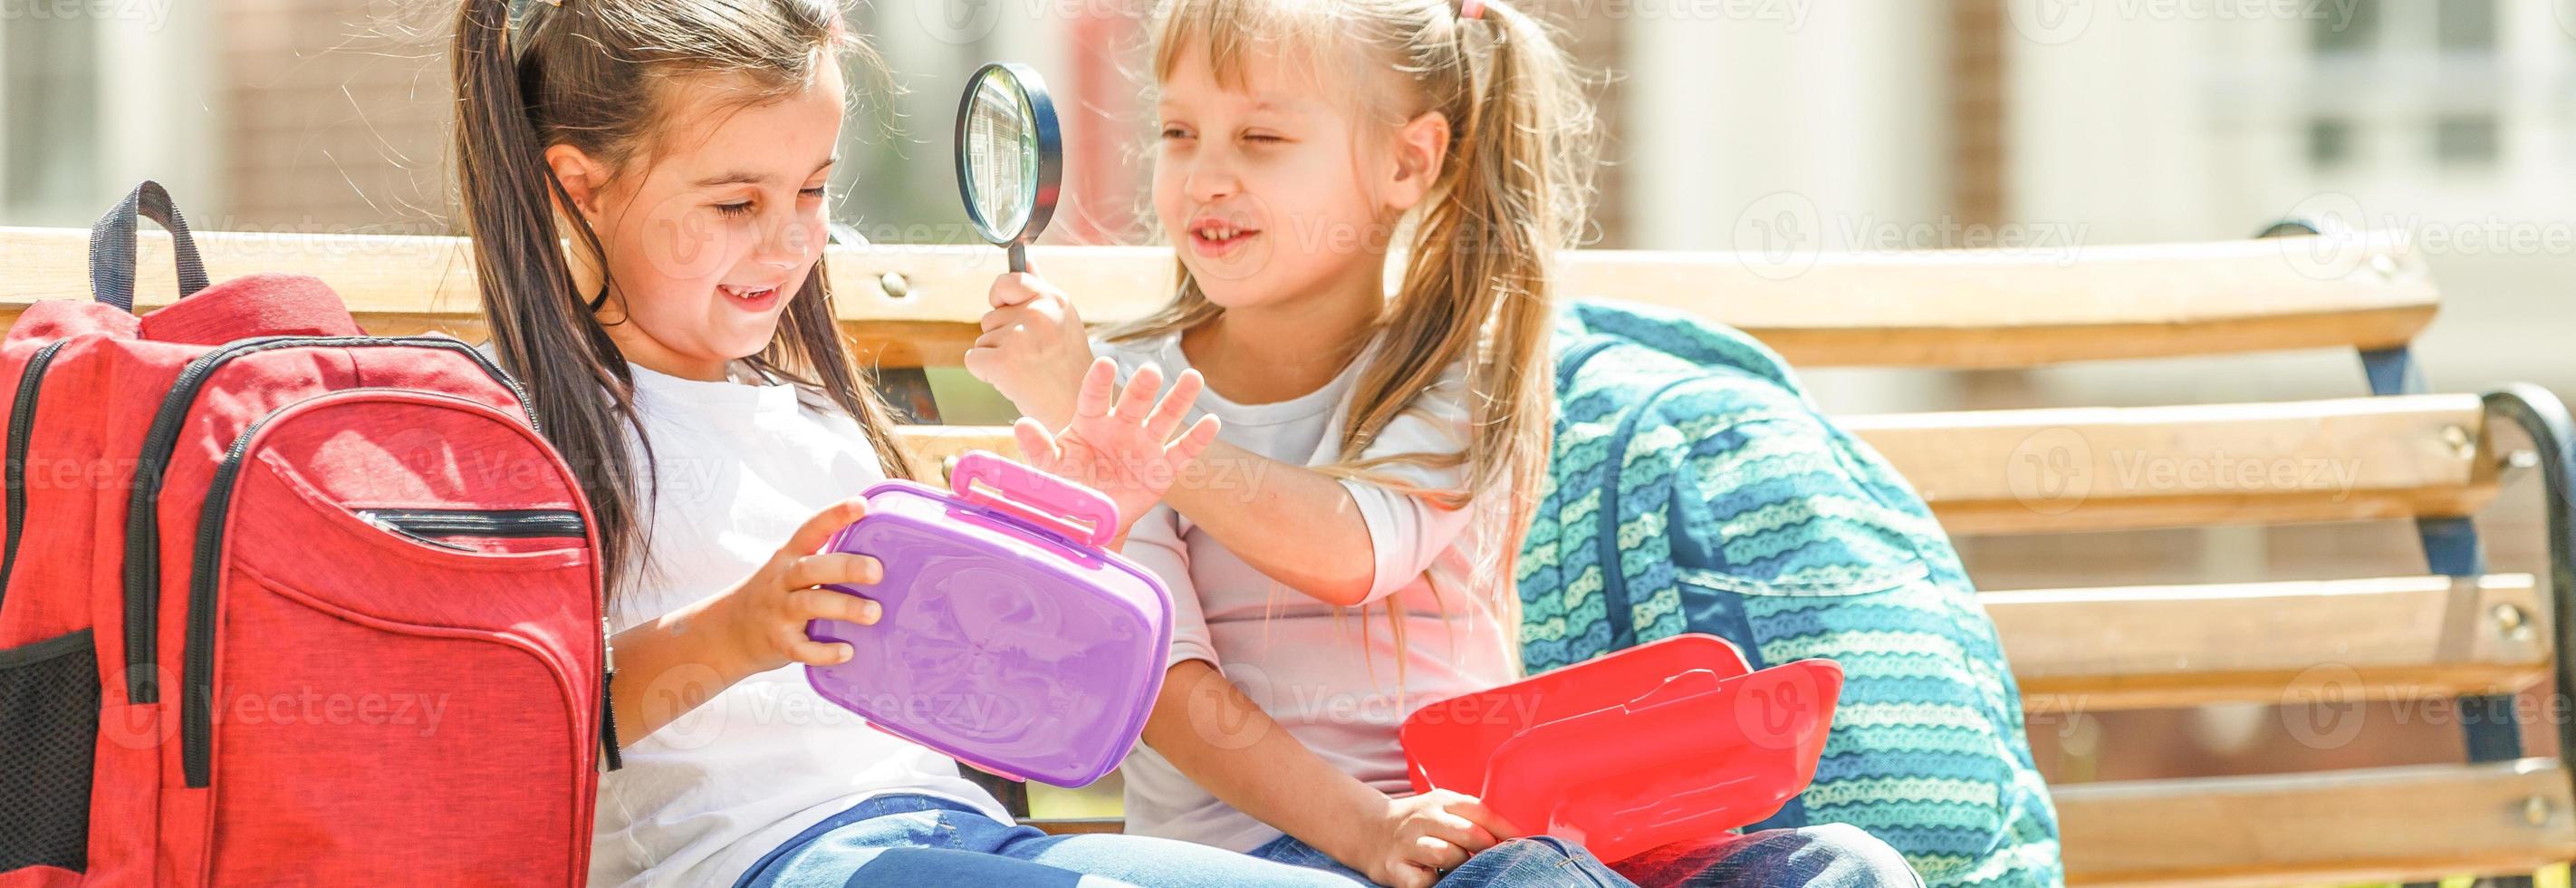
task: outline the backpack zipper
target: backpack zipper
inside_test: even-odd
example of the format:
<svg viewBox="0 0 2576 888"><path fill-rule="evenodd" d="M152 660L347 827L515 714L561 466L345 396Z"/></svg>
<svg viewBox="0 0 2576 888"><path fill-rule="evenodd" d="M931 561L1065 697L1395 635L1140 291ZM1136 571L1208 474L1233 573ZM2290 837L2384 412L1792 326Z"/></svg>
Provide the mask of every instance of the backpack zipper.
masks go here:
<svg viewBox="0 0 2576 888"><path fill-rule="evenodd" d="M194 552L193 569L183 645L183 694L181 702L182 759L186 786L199 789L210 785L212 635L214 630L216 578L213 564L223 539L222 516L226 514L241 462L255 436L281 411L273 412L248 426L227 451L201 505L199 533Z"/></svg>
<svg viewBox="0 0 2576 888"><path fill-rule="evenodd" d="M522 387L483 353L462 341L440 337L316 337L282 336L241 340L201 355L184 368L154 416L146 436L128 502L123 577L126 684L129 703L155 703L159 698L155 674L159 594L157 500L177 439L203 385L216 371L236 358L260 352L293 347L422 347L462 353L517 398L533 430L543 431Z"/></svg>
<svg viewBox="0 0 2576 888"><path fill-rule="evenodd" d="M7 448L5 508L6 532L5 543L0 543L0 598L4 598L22 537L25 508L25 483L26 449L30 441L43 377L57 354L71 340L61 340L43 346L32 355L25 366L14 398L7 434Z"/></svg>
<svg viewBox="0 0 2576 888"><path fill-rule="evenodd" d="M550 509L455 510L451 509L371 509L358 511L359 515L370 523L416 537L429 538L454 536L519 539L584 538L588 530L578 511Z"/></svg>
<svg viewBox="0 0 2576 888"><path fill-rule="evenodd" d="M613 681L616 671L612 626L603 600L600 623L602 646L602 666L600 716L600 764L605 771L622 770L622 755L613 703Z"/></svg>

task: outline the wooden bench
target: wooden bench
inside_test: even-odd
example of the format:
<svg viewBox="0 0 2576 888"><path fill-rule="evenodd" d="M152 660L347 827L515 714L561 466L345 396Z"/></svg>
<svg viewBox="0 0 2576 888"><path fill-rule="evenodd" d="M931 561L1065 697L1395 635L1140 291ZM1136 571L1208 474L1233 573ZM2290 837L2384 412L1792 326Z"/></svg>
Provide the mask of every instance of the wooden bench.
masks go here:
<svg viewBox="0 0 2576 888"><path fill-rule="evenodd" d="M1801 275L1774 281L1727 254L1579 252L1567 263L1567 293L1674 307L1751 332L1801 367L1989 368L2316 348L2357 349L2372 385L2368 396L2287 403L1932 413L1843 417L1916 485L1954 536L2413 518L2425 543L2425 569L2412 575L2186 586L2136 585L1984 593L2033 713L2325 699L2442 699L2509 712L2512 693L2546 682L2572 686L2563 649L2576 550L2569 523L2567 414L2546 393L2523 387L2480 395L2425 393L2406 347L2432 321L2439 298L2419 259L2396 237L2317 238L2293 231L2284 239L2141 247L2089 247L2074 257L1936 253L1821 258ZM2576 812L2565 732L2556 748L2526 751L2512 725L2470 731L2469 763L2271 775L2055 786L2070 880L2082 884L2244 884L2524 873L2576 857ZM480 334L468 260L455 239L206 234L199 240L217 280L258 270L308 272L333 284L374 332ZM882 366L954 365L971 339L1001 253L980 247L836 247L829 266L850 336ZM1168 253L1152 248L1037 248L1036 260L1097 323L1133 317L1157 305L1171 280ZM2549 576L2487 573L2469 518L2496 496L2500 475L2537 468L2546 480ZM0 229L0 314L12 317L32 299L80 296L87 231ZM2226 484L2138 476L2135 467L2202 464L2217 458L2258 465L2333 468L2325 477L2291 470ZM933 457L981 446L1011 453L1003 428L915 427L906 436ZM166 238L146 237L142 294L168 294Z"/></svg>

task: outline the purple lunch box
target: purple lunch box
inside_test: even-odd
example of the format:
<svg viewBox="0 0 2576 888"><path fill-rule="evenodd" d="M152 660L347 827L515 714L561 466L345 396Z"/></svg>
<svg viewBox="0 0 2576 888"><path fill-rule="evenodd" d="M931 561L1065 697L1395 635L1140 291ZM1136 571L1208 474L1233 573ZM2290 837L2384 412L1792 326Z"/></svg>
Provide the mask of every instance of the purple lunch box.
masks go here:
<svg viewBox="0 0 2576 888"><path fill-rule="evenodd" d="M1115 768L1137 742L1164 677L1171 638L1171 599L1152 573L1104 548L1118 527L1115 506L1101 493L980 450L960 457L947 491L908 481L889 481L867 490L867 515L836 534L828 550L872 556L883 565L882 582L872 587L826 587L878 601L883 614L873 627L826 619L808 623L814 641L848 643L856 653L843 665L807 667L807 680L820 695L864 717L870 725L986 770L1068 787L1086 786Z"/></svg>

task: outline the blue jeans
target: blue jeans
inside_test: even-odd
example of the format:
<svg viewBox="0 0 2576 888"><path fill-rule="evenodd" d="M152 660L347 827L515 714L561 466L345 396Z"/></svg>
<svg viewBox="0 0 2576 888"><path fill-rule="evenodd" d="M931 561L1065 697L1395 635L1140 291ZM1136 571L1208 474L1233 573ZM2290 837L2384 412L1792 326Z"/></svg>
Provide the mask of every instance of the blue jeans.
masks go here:
<svg viewBox="0 0 2576 888"><path fill-rule="evenodd" d="M1126 835L1049 836L1034 828L999 822L965 804L928 796L904 794L871 798L810 828L766 855L737 882L737 888L839 888L851 885L883 885L901 888L960 888L1007 885L1015 888L1259 886L1285 888L1348 888L1348 883L1332 875L1187 842Z"/></svg>
<svg viewBox="0 0 2576 888"><path fill-rule="evenodd" d="M1718 888L1876 888L1919 888L1923 883L1895 850L1857 828L1836 824L1731 836L1709 843L1675 845L1654 849L1610 867L1577 845L1553 837L1539 836L1509 840L1478 854L1439 880L1443 888L1523 888L1527 886L1592 886L1599 888ZM1294 838L1285 836L1251 852L1252 856L1332 873L1353 882L1370 884L1365 876Z"/></svg>

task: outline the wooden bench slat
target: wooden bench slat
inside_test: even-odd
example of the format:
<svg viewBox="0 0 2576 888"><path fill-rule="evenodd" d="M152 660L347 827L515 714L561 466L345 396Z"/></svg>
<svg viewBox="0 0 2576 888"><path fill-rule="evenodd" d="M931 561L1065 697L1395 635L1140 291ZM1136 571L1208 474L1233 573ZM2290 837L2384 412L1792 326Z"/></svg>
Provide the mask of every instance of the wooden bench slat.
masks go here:
<svg viewBox="0 0 2576 888"><path fill-rule="evenodd" d="M1811 267L1774 281L1786 269L1774 259L1722 253L1600 253L1571 264L1566 295L1658 304L1744 329L1782 353L1796 366L2015 367L2081 361L2329 347L2380 347L2405 343L2430 323L2439 298L2428 274L2405 240L2388 232L2342 239L2292 238L2187 244L2100 246L2030 252L1930 251L1818 255Z"/></svg>
<svg viewBox="0 0 2576 888"><path fill-rule="evenodd" d="M2080 361L2328 347L2376 348L2406 343L2430 322L2439 300L2428 274L2402 237L2378 234L2342 239L2294 238L2169 245L2083 247L2080 251L2027 253L1957 251L1821 254L1790 275L1767 258L1725 253L1573 251L1564 267L1564 295L1660 305L1746 330L1801 366L2009 367ZM312 273L338 289L370 331L395 334L437 329L470 339L480 334L470 259L458 238L201 232L197 241L216 280L262 271ZM990 281L1005 266L1001 251L982 246L877 246L833 247L829 264L841 315L864 353L887 366L954 365L974 335ZM1159 247L1038 247L1034 259L1096 324L1132 319L1161 305L1173 286L1169 251ZM0 263L13 272L0 286L0 320L39 298L73 298L86 277L86 230L0 228ZM167 236L148 231L142 238L137 291L147 306L167 299L172 287ZM902 276L901 298L882 285L889 273Z"/></svg>
<svg viewBox="0 0 2576 888"><path fill-rule="evenodd" d="M2227 702L2296 703L2388 698L2423 699L2515 691L2547 679L2552 661L2541 591L2530 574L2463 578L2431 576L2294 582L1987 592L1979 597L1997 627L2029 711L2078 711L2192 706Z"/></svg>
<svg viewBox="0 0 2576 888"><path fill-rule="evenodd" d="M987 450L1018 459L1019 453L1011 429L998 426L904 426L899 431L899 437L919 456L934 463L958 456L970 450Z"/></svg>
<svg viewBox="0 0 2576 888"><path fill-rule="evenodd" d="M2408 767L2253 777L2200 778L2053 787L2069 883L2091 885L2262 885L2430 880L2453 875L2526 873L2576 856L2576 821L2571 821L2570 775L2554 760L2533 759L2480 765Z"/></svg>
<svg viewBox="0 0 2576 888"><path fill-rule="evenodd" d="M2204 406L2024 410L1838 417L1837 421L1873 445L1924 497L1952 534L2047 533L2471 514L2495 496L2494 465L2480 458L2485 418L2477 396L2461 394Z"/></svg>
<svg viewBox="0 0 2576 888"><path fill-rule="evenodd" d="M2473 514L2495 495L2494 466L2479 457L2485 417L2477 396L2462 394L2349 399L2263 404L2109 409L2056 409L1841 417L1837 419L1882 453L1923 495L1946 530L1955 535L2069 532ZM1005 428L924 427L907 430L907 437L935 459L978 447L1016 454Z"/></svg>

